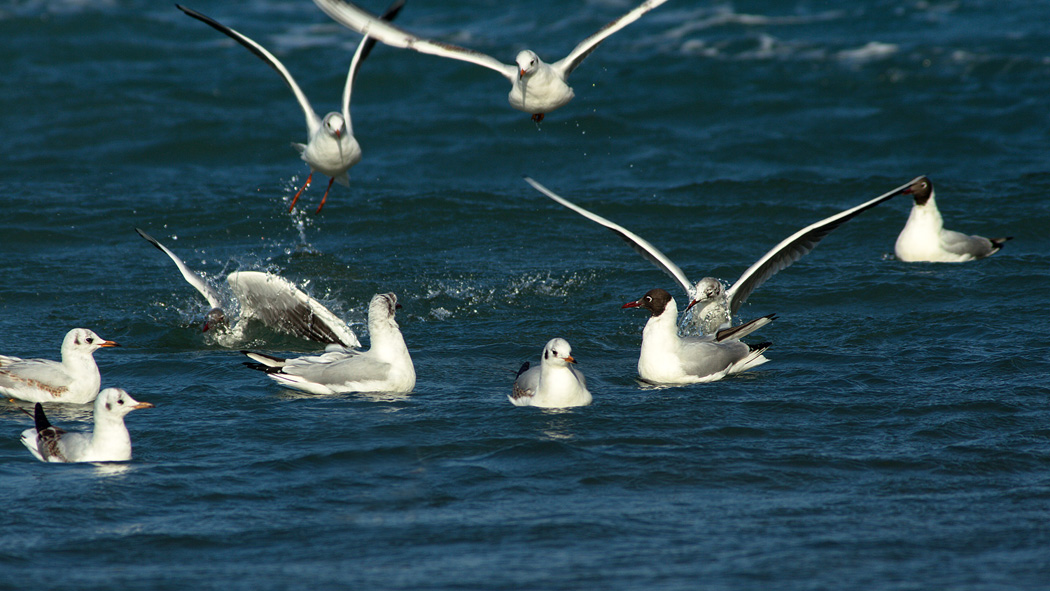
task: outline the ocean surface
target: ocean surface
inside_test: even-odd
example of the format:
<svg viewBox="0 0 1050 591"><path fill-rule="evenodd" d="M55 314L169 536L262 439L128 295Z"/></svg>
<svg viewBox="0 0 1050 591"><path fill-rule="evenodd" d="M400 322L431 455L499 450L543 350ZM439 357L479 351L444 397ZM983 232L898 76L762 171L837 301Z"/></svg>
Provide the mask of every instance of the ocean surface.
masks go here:
<svg viewBox="0 0 1050 591"><path fill-rule="evenodd" d="M64 333L82 325L123 346L96 352L103 382L157 406L128 416L135 458L120 464L49 465L34 460L17 438L32 422L12 402L0 405L0 589L805 590L1050 589L1050 113L1050 3L980 0L668 2L607 40L571 75L576 99L538 124L507 105L507 81L482 67L379 45L365 63L353 95L352 118L365 157L315 214L328 179L317 177L292 214L287 205L309 170L289 144L305 140L304 114L278 75L248 51L164 1L14 0L0 3L0 353L56 359ZM966 265L902 263L892 253L911 201L898 197L855 218L752 294L739 317L779 316L747 341L773 341L761 368L713 383L673 388L644 388L635 378L644 313L619 307L657 286L685 299L673 281L606 230L557 205L522 182L522 174L646 237L695 279L710 274L730 283L769 248L799 228L926 174L933 180L947 227L991 237L1014 236L999 255ZM240 348L300 356L320 347L256 325L237 343L220 343L200 328L207 306L163 255L135 234L136 226L159 238L219 288L232 270L271 270L293 281L351 323L367 344L366 308L372 294L393 291L404 306L397 316L419 375L411 395L302 396L244 367ZM411 31L510 60L526 44L551 62L634 4L634 0L410 0L397 21ZM357 35L330 20L308 0L186 0L190 6L252 37L280 57L321 113L337 109ZM513 407L507 399L516 369L554 337L567 338L594 395L593 405L560 411ZM90 429L90 406L53 406L51 420L65 429Z"/></svg>

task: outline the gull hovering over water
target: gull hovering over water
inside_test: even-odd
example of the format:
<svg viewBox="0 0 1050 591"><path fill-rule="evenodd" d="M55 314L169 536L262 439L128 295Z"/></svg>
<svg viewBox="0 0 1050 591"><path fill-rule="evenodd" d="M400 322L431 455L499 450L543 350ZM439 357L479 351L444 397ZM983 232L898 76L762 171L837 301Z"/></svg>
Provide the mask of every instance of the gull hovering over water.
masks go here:
<svg viewBox="0 0 1050 591"><path fill-rule="evenodd" d="M21 436L21 441L39 461L57 463L126 461L132 458L132 448L129 434L124 423L124 417L133 410L155 407L152 403L135 401L124 389L108 388L98 394L94 406L94 430L90 432L67 432L50 424L39 401L35 406L35 428L26 429Z"/></svg>
<svg viewBox="0 0 1050 591"><path fill-rule="evenodd" d="M524 50L518 53L514 64L506 64L488 55L466 48L422 38L394 26L344 0L313 0L330 17L349 28L391 46L410 49L422 53L469 62L497 71L511 82L512 88L508 96L512 108L532 114L533 121L541 122L545 114L567 104L575 96L566 79L594 49L609 36L637 20L645 13L662 4L667 0L647 0L578 44L566 57L551 64L544 63L534 51Z"/></svg>
<svg viewBox="0 0 1050 591"><path fill-rule="evenodd" d="M416 376L412 360L398 325L394 318L396 309L401 308L394 293L376 294L370 301L368 319L371 348L365 352L329 346L324 354L287 359L246 351L242 352L257 363L245 363L248 367L262 371L282 386L313 394L327 394L361 392L410 393L415 386Z"/></svg>
<svg viewBox="0 0 1050 591"><path fill-rule="evenodd" d="M100 348L120 346L115 342L103 339L89 329L76 328L69 331L64 338L61 348L61 362L44 359L22 359L17 357L0 355L0 391L4 396L30 402L58 402L80 404L91 402L99 394L100 374L92 354Z"/></svg>
<svg viewBox="0 0 1050 591"><path fill-rule="evenodd" d="M305 114L308 140L306 144L292 143L311 170L305 182L295 195L289 208L291 212L298 199L311 182L313 172L319 172L330 177L327 189L317 209L317 214L323 208L332 185L336 181L345 186L349 186L348 170L362 159L361 149L353 134L349 108L354 81L362 63L375 44L375 40L366 37L362 39L352 59L344 89L341 112L331 112L320 118L313 109L307 98L287 69L273 54L248 37L194 10L176 4L177 8L189 16L201 21L230 37L256 55L281 75L294 94ZM405 0L396 0L380 18L393 20L403 6Z"/></svg>
<svg viewBox="0 0 1050 591"><path fill-rule="evenodd" d="M658 288L649 291L639 300L623 304L622 308L643 308L652 312L643 330L638 369L639 375L644 381L655 384L686 384L716 381L728 375L745 371L767 362L762 353L772 345L768 342L750 346L738 340L772 321L776 316L771 314L738 326L721 330L712 335L700 337L679 337L676 326L677 308L675 300L667 291Z"/></svg>
<svg viewBox="0 0 1050 591"><path fill-rule="evenodd" d="M927 177L923 176L916 179L904 192L913 196L914 203L908 219L895 244L895 254L899 260L907 262L963 262L984 258L998 252L1011 237L996 238L990 239L974 235L970 236L944 228L942 218L935 201L935 193L932 181Z"/></svg>
<svg viewBox="0 0 1050 591"><path fill-rule="evenodd" d="M702 334L709 334L730 324L732 317L751 293L775 274L814 249L821 240L841 225L865 211L904 192L915 180L852 208L840 212L803 228L780 242L747 269L730 288L724 289L722 283L714 277L705 277L695 284L690 281L681 268L648 241L619 225L561 197L529 177L524 177L527 183L556 202L607 228L619 236L634 250L676 280L691 300L686 310L693 312L688 322ZM697 304L703 304L699 309L691 310Z"/></svg>
<svg viewBox="0 0 1050 591"><path fill-rule="evenodd" d="M512 388L512 393L508 398L515 406L533 406L547 408L562 408L589 405L592 401L592 394L587 390L585 377L574 367L576 360L572 357L570 344L562 338L550 339L543 349L540 367L531 368L529 363L525 362L519 371Z"/></svg>
<svg viewBox="0 0 1050 591"><path fill-rule="evenodd" d="M240 305L241 319L256 318L274 330L312 341L349 347L359 347L361 343L345 323L318 301L310 297L284 278L273 274L254 271L241 271L228 274L227 281ZM185 280L205 297L211 307L206 316L203 331L214 329L238 335L240 327L231 329L227 317L227 308L217 291L199 274L191 269L174 253L141 229L136 228L137 233L167 255L176 265Z"/></svg>

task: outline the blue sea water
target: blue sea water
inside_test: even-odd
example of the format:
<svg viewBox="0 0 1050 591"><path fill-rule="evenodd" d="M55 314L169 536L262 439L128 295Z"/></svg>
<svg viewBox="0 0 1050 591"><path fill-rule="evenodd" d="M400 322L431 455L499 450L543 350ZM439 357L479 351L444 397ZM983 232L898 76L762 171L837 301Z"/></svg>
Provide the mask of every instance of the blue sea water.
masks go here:
<svg viewBox="0 0 1050 591"><path fill-rule="evenodd" d="M0 4L0 190L0 353L55 358L64 332L81 325L123 345L96 353L103 380L157 406L128 416L135 459L115 465L45 465L34 460L17 440L31 421L12 403L0 411L0 589L74 589L1049 589L1050 578L1050 364L1047 360L1050 298L1050 115L1050 3L978 0L669 2L603 43L570 78L577 98L538 125L506 104L507 82L476 66L379 46L365 63L354 94L351 116L365 156L315 216L326 181L316 179L293 214L287 205L308 171L289 144L306 139L302 113L276 73L241 47L162 1L15 0ZM779 315L754 337L773 342L767 365L712 384L656 389L639 386L635 367L644 315L619 306L658 286L682 297L671 280L606 231L550 201L522 182L523 174L645 236L693 276L714 275L729 281L794 230L927 173L949 228L1014 239L992 259L960 265L901 263L891 254L910 207L906 197L889 201L835 231L819 248L756 290L740 316ZM404 306L397 316L420 377L411 396L300 396L243 367L240 348L301 355L317 346L255 326L232 348L200 332L206 305L162 255L134 233L135 226L150 232L221 288L226 272L249 269L279 271L348 320L366 338L366 302L376 292L394 291ZM509 59L526 45L551 60L633 5L633 0L409 1L398 22L411 31ZM321 113L337 108L356 35L332 22L308 0L196 1L188 5L258 40L282 59ZM556 412L514 407L506 400L515 371L555 335L567 338L596 398L591 406ZM67 429L89 426L89 407L55 407L52 420Z"/></svg>

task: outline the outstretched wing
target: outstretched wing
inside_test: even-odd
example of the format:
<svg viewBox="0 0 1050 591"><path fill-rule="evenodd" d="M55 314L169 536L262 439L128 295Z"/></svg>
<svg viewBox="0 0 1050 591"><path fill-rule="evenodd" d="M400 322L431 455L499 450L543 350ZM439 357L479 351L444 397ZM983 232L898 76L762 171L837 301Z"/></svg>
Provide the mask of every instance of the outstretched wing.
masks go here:
<svg viewBox="0 0 1050 591"><path fill-rule="evenodd" d="M203 295L213 309L217 308L222 309L222 301L218 294L205 280L201 275L189 269L179 257L148 234L140 229L136 228L137 233L171 258L176 265L185 280L199 292Z"/></svg>
<svg viewBox="0 0 1050 591"><path fill-rule="evenodd" d="M486 54L454 45L423 39L386 22L380 18L365 11L351 3L340 0L314 0L315 4L332 19L353 30L391 46L409 49L422 53L469 62L497 71L509 80L514 81L517 74L517 67L505 64Z"/></svg>
<svg viewBox="0 0 1050 591"><path fill-rule="evenodd" d="M536 181L526 176L524 180L533 187L553 200L587 218L609 229L619 236L638 253L676 280L683 289L688 297L692 297L693 286L680 268L653 245L644 239L630 231L557 195Z"/></svg>
<svg viewBox="0 0 1050 591"><path fill-rule="evenodd" d="M297 84L291 74L277 58L263 47L248 37L192 9L176 4L177 8L189 16L201 21L230 37L246 48L265 62L281 75L294 94L305 114L309 135L312 136L321 127L321 120L312 108L306 96Z"/></svg>
<svg viewBox="0 0 1050 591"><path fill-rule="evenodd" d="M349 109L354 82L359 72L361 64L368 56L376 44L376 39L365 36L359 44L352 59L344 89L342 109L342 113L349 132L352 136L353 133ZM395 0L379 18L388 21L394 20L404 6L405 0Z"/></svg>
<svg viewBox="0 0 1050 591"><path fill-rule="evenodd" d="M742 304L751 293L776 273L792 264L804 255L812 251L821 240L841 225L865 211L900 194L915 181L910 181L904 185L857 206L843 211L803 228L782 241L746 270L727 292L731 313L736 314Z"/></svg>
<svg viewBox="0 0 1050 591"><path fill-rule="evenodd" d="M642 4L615 20L609 23L601 29L581 42L570 52L568 56L552 64L553 68L560 73L563 79L569 75L594 49L607 38L640 18L644 14L666 2L666 0L646 0Z"/></svg>
<svg viewBox="0 0 1050 591"><path fill-rule="evenodd" d="M303 338L327 344L338 344L348 347L361 347L358 339L346 324L319 302L300 290L287 280L276 275L253 271L233 272L226 278L242 307L242 314L255 317L272 328Z"/></svg>

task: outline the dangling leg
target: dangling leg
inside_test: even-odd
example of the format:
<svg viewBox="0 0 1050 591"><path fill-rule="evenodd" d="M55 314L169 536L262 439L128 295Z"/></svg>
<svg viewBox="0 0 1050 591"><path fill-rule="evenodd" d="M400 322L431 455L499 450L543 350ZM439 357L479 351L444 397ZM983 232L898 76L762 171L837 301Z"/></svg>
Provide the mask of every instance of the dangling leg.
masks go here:
<svg viewBox="0 0 1050 591"><path fill-rule="evenodd" d="M535 122L539 123L540 121L541 123L544 118L545 114L543 113L536 113L538 114L533 114L531 118Z"/></svg>
<svg viewBox="0 0 1050 591"><path fill-rule="evenodd" d="M332 177L329 182L325 193L320 204L317 209L315 213L320 213L321 210L326 201L327 196L335 179L336 178Z"/></svg>
<svg viewBox="0 0 1050 591"><path fill-rule="evenodd" d="M312 177L312 170L303 186L299 190L294 197L292 201L288 211L291 212L300 196L309 185L311 181Z"/></svg>

